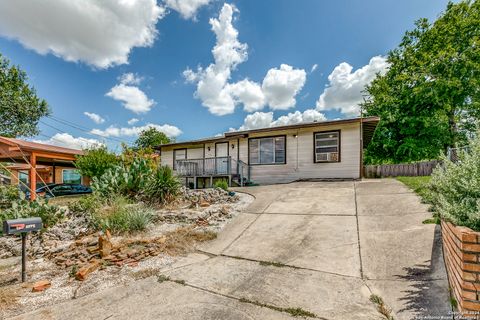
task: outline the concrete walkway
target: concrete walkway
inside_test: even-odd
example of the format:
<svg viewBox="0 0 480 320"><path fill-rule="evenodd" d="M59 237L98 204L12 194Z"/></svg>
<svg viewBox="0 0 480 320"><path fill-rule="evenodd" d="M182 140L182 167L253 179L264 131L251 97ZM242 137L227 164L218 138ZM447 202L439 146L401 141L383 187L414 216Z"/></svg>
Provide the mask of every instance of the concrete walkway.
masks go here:
<svg viewBox="0 0 480 320"><path fill-rule="evenodd" d="M126 286L111 289L59 305L49 307L18 317L18 319L283 319L293 319L293 313L309 312L321 319L385 319L368 299L373 292L382 297L396 319L412 319L416 316L449 315L448 289L441 251L440 231L437 225L421 224L430 214L417 196L399 182L388 179L357 182L305 182L243 189L257 198L244 213L239 215L220 233L217 239L200 247L198 252L187 257L162 272L169 280L159 283L156 278L148 278Z"/></svg>

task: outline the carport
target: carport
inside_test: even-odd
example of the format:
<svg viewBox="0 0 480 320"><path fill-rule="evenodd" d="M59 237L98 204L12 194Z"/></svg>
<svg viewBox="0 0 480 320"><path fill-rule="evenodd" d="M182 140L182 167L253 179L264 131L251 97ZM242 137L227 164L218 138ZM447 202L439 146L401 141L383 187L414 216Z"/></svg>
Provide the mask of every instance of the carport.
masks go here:
<svg viewBox="0 0 480 320"><path fill-rule="evenodd" d="M30 196L31 200L35 200L36 196L35 191L38 177L40 181L46 183L45 179L39 174L37 165L43 168L48 167L52 168L51 172L53 181L55 182L56 166L71 168L75 168L74 163L76 156L84 154L81 150L72 149L33 142L12 138L0 137L0 167L5 168L11 173L11 171L4 165L1 162L13 164L24 164L24 168L28 169L29 173L29 182Z"/></svg>

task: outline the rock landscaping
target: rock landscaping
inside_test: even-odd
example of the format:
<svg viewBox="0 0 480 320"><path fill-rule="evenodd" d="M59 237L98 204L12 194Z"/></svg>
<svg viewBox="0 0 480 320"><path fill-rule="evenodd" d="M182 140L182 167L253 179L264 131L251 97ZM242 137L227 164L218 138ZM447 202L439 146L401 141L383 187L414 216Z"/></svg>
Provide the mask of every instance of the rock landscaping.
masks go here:
<svg viewBox="0 0 480 320"><path fill-rule="evenodd" d="M93 229L88 215L66 209L65 218L55 225L39 233L29 235L27 244L28 256L28 284L19 285L21 244L19 237L0 237L0 273L0 291L15 291L15 297L0 305L0 318L25 312L50 303L54 303L91 293L104 288L124 283L157 273L159 269L167 266L183 255L194 250L197 243L213 239L226 222L252 201L253 197L245 194L235 194L219 189L192 190L181 187L179 196L173 202L155 207L152 221L144 231L140 232L112 234L109 230L97 231Z"/></svg>

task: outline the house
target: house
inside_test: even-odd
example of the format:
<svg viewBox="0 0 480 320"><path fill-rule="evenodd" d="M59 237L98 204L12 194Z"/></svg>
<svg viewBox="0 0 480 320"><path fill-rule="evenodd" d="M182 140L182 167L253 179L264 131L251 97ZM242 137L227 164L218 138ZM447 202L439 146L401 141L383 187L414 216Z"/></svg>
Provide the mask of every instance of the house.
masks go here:
<svg viewBox="0 0 480 320"><path fill-rule="evenodd" d="M284 183L305 179L359 179L362 175L362 150L368 145L379 121L379 117L367 117L298 124L224 133L223 136L161 145L156 148L161 154L161 164L170 166L188 185L195 187L208 187L218 179L228 179L230 185L234 183L240 185L251 182L262 184Z"/></svg>
<svg viewBox="0 0 480 320"><path fill-rule="evenodd" d="M42 185L48 183L76 183L89 184L89 179L80 175L74 164L76 157L83 154L81 150L66 148L12 138L0 137L0 168L10 173L10 180L12 184L19 184L23 186ZM35 198L35 193L31 193L33 198Z"/></svg>

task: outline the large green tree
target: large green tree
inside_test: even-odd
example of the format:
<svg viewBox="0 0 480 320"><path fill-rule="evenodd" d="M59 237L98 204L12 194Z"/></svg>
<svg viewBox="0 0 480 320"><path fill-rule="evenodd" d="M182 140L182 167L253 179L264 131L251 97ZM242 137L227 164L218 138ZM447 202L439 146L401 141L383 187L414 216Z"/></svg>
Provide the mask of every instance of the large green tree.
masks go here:
<svg viewBox="0 0 480 320"><path fill-rule="evenodd" d="M9 61L0 54L0 135L9 137L26 136L32 136L39 133L38 124L40 118L49 114L49 109L46 101L37 97L35 89L28 84L28 78L25 72L17 66L11 66Z"/></svg>
<svg viewBox="0 0 480 320"><path fill-rule="evenodd" d="M78 156L75 165L82 175L87 176L91 178L100 177L109 169L113 167L121 161L118 156L113 153L109 151L105 146L97 146L84 150L84 155Z"/></svg>
<svg viewBox="0 0 480 320"><path fill-rule="evenodd" d="M373 139L366 152L366 161L371 163L392 162L397 163L437 158L447 147L464 144L465 138L474 131L474 127L480 116L480 1L475 1L463 1L456 4L449 3L445 12L434 22L430 23L425 18L417 21L413 30L407 32L399 46L388 54L389 70L383 75L379 75L366 89L369 97L363 105L367 115L376 115L382 117Z"/></svg>
<svg viewBox="0 0 480 320"><path fill-rule="evenodd" d="M172 140L164 133L160 131L153 127L143 130L140 134L134 144L137 149L152 149L156 146L172 142Z"/></svg>

